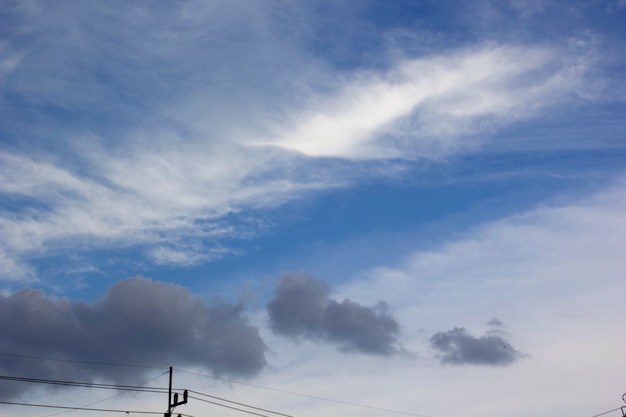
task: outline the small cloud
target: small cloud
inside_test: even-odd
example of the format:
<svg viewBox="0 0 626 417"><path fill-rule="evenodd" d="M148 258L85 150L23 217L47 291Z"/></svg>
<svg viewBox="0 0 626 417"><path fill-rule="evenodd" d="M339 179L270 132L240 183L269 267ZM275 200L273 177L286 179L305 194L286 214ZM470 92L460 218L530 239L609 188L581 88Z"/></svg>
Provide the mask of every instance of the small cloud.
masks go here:
<svg viewBox="0 0 626 417"><path fill-rule="evenodd" d="M32 282L37 280L34 268L24 263L16 257L0 248L0 281L15 282Z"/></svg>
<svg viewBox="0 0 626 417"><path fill-rule="evenodd" d="M496 318L492 318L487 324L490 326L497 327L502 327L504 326L503 322Z"/></svg>
<svg viewBox="0 0 626 417"><path fill-rule="evenodd" d="M340 302L330 299L330 290L327 284L309 275L301 273L288 273L281 276L274 298L267 306L270 327L275 333L293 337L328 341L339 345L342 350L372 354L389 355L399 352L397 341L400 331L400 326L390 312L387 304L383 301L373 306L364 306L348 299Z"/></svg>
<svg viewBox="0 0 626 417"><path fill-rule="evenodd" d="M626 0L615 0L611 2L610 1L606 8L607 13L613 13L620 12L624 9L626 9Z"/></svg>
<svg viewBox="0 0 626 417"><path fill-rule="evenodd" d="M219 259L233 251L219 246L212 248L206 248L199 245L170 245L168 246L160 246L152 248L147 252L148 258L157 265L176 267L177 266L193 266L201 263L213 261Z"/></svg>
<svg viewBox="0 0 626 417"><path fill-rule="evenodd" d="M512 345L501 336L490 333L484 336L476 337L468 333L467 329L460 327L455 327L454 329L444 332L438 332L430 338L430 344L438 353L441 364L464 365L468 364L479 365L502 366L509 365L516 361L524 356L521 352L517 351Z"/></svg>

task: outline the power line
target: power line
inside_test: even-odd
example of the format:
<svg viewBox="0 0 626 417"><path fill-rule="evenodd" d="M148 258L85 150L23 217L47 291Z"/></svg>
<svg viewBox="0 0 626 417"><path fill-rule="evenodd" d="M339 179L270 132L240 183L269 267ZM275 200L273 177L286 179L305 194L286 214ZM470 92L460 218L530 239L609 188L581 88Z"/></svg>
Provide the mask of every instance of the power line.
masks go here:
<svg viewBox="0 0 626 417"><path fill-rule="evenodd" d="M82 382L23 377L0 375L0 380L20 382L48 384L66 386L105 389L113 389L121 391L127 391L144 392L164 394L169 391L164 388L150 388L139 386L135 386ZM189 391L195 394L252 409L286 417L292 417L290 415L238 402L196 391ZM196 397L190 397L200 401L252 414L266 417L265 415L245 410ZM70 411L83 409L89 410L89 406L107 400L105 399L80 407L61 407ZM152 379L155 379L164 374L162 374ZM56 413L55 415L62 413Z"/></svg>
<svg viewBox="0 0 626 417"><path fill-rule="evenodd" d="M55 385L76 387L80 387L102 389L107 389L125 391L147 392L154 393L164 393L168 390L164 388L157 388L126 385L108 384L85 382L81 382L61 380L56 380L35 378L0 375L0 380L5 380L19 382L37 383Z"/></svg>
<svg viewBox="0 0 626 417"><path fill-rule="evenodd" d="M180 372L214 379L230 383L242 385L275 392L309 398L323 401L336 403L356 407L386 412L396 414L417 417L430 417L426 415L383 408L360 404L339 400L317 396L279 389L271 388L239 381L216 377L211 375L184 370L177 368L173 368ZM5 356L25 358L29 359L48 360L64 362L90 364L108 366L131 367L138 368L163 369L163 367L144 365L127 364L108 362L103 362L76 360L16 354L0 352L0 356ZM93 388L103 388L105 387L99 386ZM125 389L123 388L109 388L112 389Z"/></svg>
<svg viewBox="0 0 626 417"><path fill-rule="evenodd" d="M620 410L624 407L619 407L617 408L597 414L591 417L597 417L611 413L618 410Z"/></svg>
<svg viewBox="0 0 626 417"><path fill-rule="evenodd" d="M37 356L17 354L0 352L0 356L14 357L21 358L30 359L45 360L61 362L78 363L95 365L110 366L124 367L139 368L158 369L162 369L163 367L144 365L130 364L107 362L92 361L80 360L74 360L68 359Z"/></svg>
<svg viewBox="0 0 626 417"><path fill-rule="evenodd" d="M228 400L220 397L214 396L196 391L188 390L188 392L193 393L207 397L215 399L237 405L246 407L260 411L262 411L286 417L293 417L293 416L286 414L262 408L249 405L239 402ZM189 397L201 401L213 403L208 400L203 399L191 396Z"/></svg>
<svg viewBox="0 0 626 417"><path fill-rule="evenodd" d="M225 382L237 384L276 392L304 397L330 402L368 409L387 412L395 414L406 415L416 417L430 417L426 415L395 410L377 407L354 403L333 399L289 391L266 387L248 383L221 378L206 374L198 373L175 368L177 371L205 377L223 381Z"/></svg>
<svg viewBox="0 0 626 417"><path fill-rule="evenodd" d="M626 416L626 406L622 406L622 407L617 408L597 414L591 417L597 417L605 415L613 412L619 410L621 411L623 416ZM621 398L626 404L626 393L624 393Z"/></svg>
<svg viewBox="0 0 626 417"><path fill-rule="evenodd" d="M75 410L89 411L108 412L144 414L163 415L163 412L151 411L130 410L118 409L91 408L78 407L64 406L44 404L28 403L14 402L4 401L0 401L0 404L36 407ZM181 416L190 417L195 417L187 414L180 413Z"/></svg>
<svg viewBox="0 0 626 417"><path fill-rule="evenodd" d="M112 396L81 406L81 409L97 404L104 402L121 395L125 394L125 392L122 392L115 394ZM146 385L151 382L167 373L168 372L165 372L158 375L139 385L137 386L140 387ZM62 411L47 415L41 417L51 417L62 414L71 412L77 410L64 410L66 411Z"/></svg>
<svg viewBox="0 0 626 417"><path fill-rule="evenodd" d="M208 403L226 408L227 408L238 411L262 417L270 417L266 415L234 407L208 400L190 396L189 398L192 398L202 402Z"/></svg>

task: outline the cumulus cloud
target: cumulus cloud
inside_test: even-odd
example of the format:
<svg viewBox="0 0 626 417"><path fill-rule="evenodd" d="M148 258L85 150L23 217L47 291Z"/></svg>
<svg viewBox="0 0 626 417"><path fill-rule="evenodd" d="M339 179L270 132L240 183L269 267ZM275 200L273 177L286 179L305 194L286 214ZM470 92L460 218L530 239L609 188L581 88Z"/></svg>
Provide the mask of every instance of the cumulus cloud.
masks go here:
<svg viewBox="0 0 626 417"><path fill-rule="evenodd" d="M94 303L78 302L54 298L39 290L25 289L10 295L0 297L0 352L12 352L27 356L50 357L81 362L46 361L20 357L0 356L0 372L4 374L53 379L86 380L104 379L120 383L133 383L139 381L145 368L104 366L87 362L133 364L155 366L168 364L201 366L217 375L223 374L252 376L266 366L265 345L258 332L242 314L242 305L222 303L209 305L182 287L143 278L129 278L114 285L103 299ZM0 388L0 397L7 398L23 394L29 387L5 382Z"/></svg>
<svg viewBox="0 0 626 417"><path fill-rule="evenodd" d="M456 327L452 329L444 332L438 332L430 338L431 347L438 352L441 364L462 365L470 364L475 365L506 366L511 364L521 358L523 354L514 348L503 336L499 335L495 332L489 332L485 335L478 337L472 335L464 327Z"/></svg>
<svg viewBox="0 0 626 417"><path fill-rule="evenodd" d="M330 299L330 288L323 282L309 275L302 273L288 273L281 276L274 298L267 305L271 329L276 333L292 337L326 341L337 344L344 350L371 354L390 355L400 351L397 342L401 327L389 310L388 305L382 301L373 306L364 306L348 299L341 302Z"/></svg>

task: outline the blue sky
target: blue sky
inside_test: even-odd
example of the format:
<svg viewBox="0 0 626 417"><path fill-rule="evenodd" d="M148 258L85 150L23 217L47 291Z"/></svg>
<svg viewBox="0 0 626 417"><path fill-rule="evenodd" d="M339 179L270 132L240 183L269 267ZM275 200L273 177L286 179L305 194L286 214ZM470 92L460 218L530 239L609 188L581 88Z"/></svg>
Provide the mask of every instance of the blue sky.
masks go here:
<svg viewBox="0 0 626 417"><path fill-rule="evenodd" d="M462 413L472 416L542 416L574 412L589 416L613 408L625 389L622 328L626 234L626 75L626 3L622 0L573 1L527 0L491 1L314 1L50 2L29 0L4 2L0 7L0 306L4 339L0 344L0 374L137 384L155 375L87 366L93 361L175 367L270 388L384 409L437 417ZM236 385L187 374L184 384L294 415L380 415L381 411ZM76 401L70 391L36 391L6 383L3 389L10 400L34 394L42 402ZM65 359L63 370L40 359L2 357L2 353ZM142 398L114 398L109 403L148 407ZM189 404L189 414L199 415L212 408ZM41 410L20 407L21 415L39 416Z"/></svg>

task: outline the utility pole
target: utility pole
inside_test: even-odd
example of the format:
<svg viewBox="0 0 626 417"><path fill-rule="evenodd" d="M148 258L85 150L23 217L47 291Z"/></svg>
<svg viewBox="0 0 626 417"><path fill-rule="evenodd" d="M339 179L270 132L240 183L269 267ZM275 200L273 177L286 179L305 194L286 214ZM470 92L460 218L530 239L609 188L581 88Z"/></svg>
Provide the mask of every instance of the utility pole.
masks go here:
<svg viewBox="0 0 626 417"><path fill-rule="evenodd" d="M188 392L186 389L183 394L183 400L178 402L178 393L174 393L174 400L172 403L172 386L173 372L173 368L174 367L170 366L169 371L169 381L168 400L168 404L167 411L164 415L164 417L171 417L172 409L179 405L186 404L188 400Z"/></svg>
<svg viewBox="0 0 626 417"><path fill-rule="evenodd" d="M171 408L172 388L173 368L171 365L169 368L169 383L168 400L168 404L167 413L164 417L170 417L171 415Z"/></svg>

